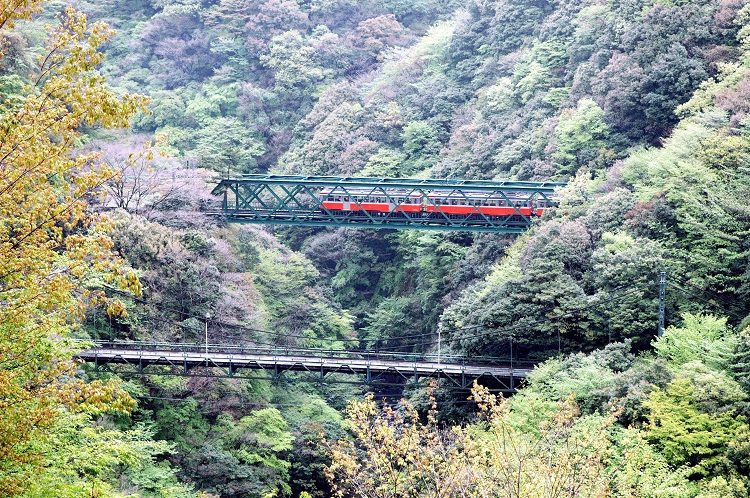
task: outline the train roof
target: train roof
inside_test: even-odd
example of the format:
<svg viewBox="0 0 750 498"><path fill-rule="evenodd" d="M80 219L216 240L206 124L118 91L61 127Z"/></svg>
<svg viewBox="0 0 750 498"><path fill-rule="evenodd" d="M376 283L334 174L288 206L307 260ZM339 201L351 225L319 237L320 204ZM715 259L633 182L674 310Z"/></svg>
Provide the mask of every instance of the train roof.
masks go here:
<svg viewBox="0 0 750 498"><path fill-rule="evenodd" d="M422 194L419 190L411 189L372 187L348 187L336 186L334 187L324 187L320 192L321 195L337 194L352 195L410 195L421 196Z"/></svg>
<svg viewBox="0 0 750 498"><path fill-rule="evenodd" d="M337 194L341 195L392 196L413 196L422 197L423 191L407 188L363 187L326 186L321 189L318 195L326 195ZM535 192L513 191L488 191L466 190L458 189L448 189L424 190L428 197L455 198L480 198L495 199L516 198L527 199L535 195ZM548 197L556 197L553 193L544 193Z"/></svg>
<svg viewBox="0 0 750 498"><path fill-rule="evenodd" d="M532 192L496 192L457 190L431 190L428 195L430 197L455 198L486 198L493 199L516 198L520 198L527 199L531 197L536 193Z"/></svg>

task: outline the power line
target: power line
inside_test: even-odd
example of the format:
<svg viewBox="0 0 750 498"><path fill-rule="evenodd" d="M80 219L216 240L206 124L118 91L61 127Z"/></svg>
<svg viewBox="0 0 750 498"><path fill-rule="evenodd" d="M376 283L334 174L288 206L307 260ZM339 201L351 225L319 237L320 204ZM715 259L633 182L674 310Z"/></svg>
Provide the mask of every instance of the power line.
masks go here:
<svg viewBox="0 0 750 498"><path fill-rule="evenodd" d="M615 289L615 291L632 287L630 291L604 299L600 302L574 309L542 319L519 323L513 326L497 330L489 330L476 334L471 338L481 338L486 336L511 333L517 330L539 325L550 322L615 301L641 290L639 287L629 286L622 286ZM373 340L371 339L347 339L313 338L301 335L277 333L270 331L221 322L215 320L211 323L239 329L243 331L258 332L281 338L296 338L309 340L342 342L346 343L359 343ZM430 341L411 342L397 346L391 346L379 347L376 351L368 350L344 350L352 353L374 354L391 351L398 353L400 349L419 346L423 347L437 345L438 341L434 339ZM433 338L435 333L423 333L391 338L379 339L380 341ZM159 310L164 310L164 308L111 287L105 286L112 291L144 304L152 306ZM152 317L156 320L161 321L193 332L197 331L185 325L162 317ZM444 333L452 333L486 327L486 325L474 325L446 330ZM169 311L200 320L206 319L177 310L165 308ZM254 340L253 344L272 347L279 347L278 343L270 343L259 340ZM452 344L465 338L456 336L440 341L443 343ZM212 335L216 336L231 337L213 330ZM403 354L414 354L406 352Z"/></svg>
<svg viewBox="0 0 750 498"><path fill-rule="evenodd" d="M309 407L311 403L278 403L262 401L254 402L233 401L222 403L223 400L217 400L194 398L183 398L152 396L134 396L134 398L141 400L149 400L175 402L195 402L201 404L214 403L218 405L228 406L244 406L255 407L260 409L268 407L290 408ZM458 405L475 403L475 401L470 399L462 400L435 400L436 404L441 405ZM382 399L393 398L409 400L401 394L380 394L372 396L375 401ZM503 391L494 389L489 391L495 393L500 393ZM469 389L455 389L451 391L460 391L465 392ZM320 399L329 406L330 406L326 400Z"/></svg>
<svg viewBox="0 0 750 498"><path fill-rule="evenodd" d="M700 293L710 294L712 297L717 299L727 305L733 304L727 300L727 298L723 297L718 294L707 289L703 289L695 285L690 283L687 279L689 277L678 277L674 275L670 275L670 278L678 280L683 286L689 287L696 291Z"/></svg>
<svg viewBox="0 0 750 498"><path fill-rule="evenodd" d="M713 307L720 310L729 315L730 315L739 320L743 320L743 317L715 303L695 294L690 292L675 284L668 282L667 285L677 289L685 294Z"/></svg>
<svg viewBox="0 0 750 498"><path fill-rule="evenodd" d="M502 329L490 330L476 334L471 338L480 338L485 336L494 335L510 332L558 320L576 313L601 306L635 293L643 289L631 286L624 286L617 289L625 289L629 287L634 287L629 291L614 297L609 297L601 302L574 309L542 319L519 323L516 325ZM464 339L463 337L453 337L442 341L444 343L452 343ZM413 346L420 345L436 345L438 341L434 340L429 342L412 344ZM379 351L394 349L396 347L389 347L387 348L380 348Z"/></svg>
<svg viewBox="0 0 750 498"><path fill-rule="evenodd" d="M327 341L350 343L358 343L370 341L385 340L389 339L347 338L317 338L296 334L282 333L282 332L251 328L246 326L213 320L208 320L208 324L217 325L221 327L238 329L243 331L266 334L272 337L297 339ZM157 310L170 312L184 316L188 319L193 318L200 321L206 321L205 317L195 315L171 308L164 307L134 296L128 293L112 287L104 285L105 288L115 293L126 297L140 303L156 308ZM148 316L155 320L170 324L192 332L200 332L199 330L163 317L149 314ZM426 333L412 334L393 338L400 340L433 337L433 332ZM447 333L474 329L483 327L480 325L471 325L471 326L449 329L445 329ZM277 345L277 343L257 343L270 346ZM214 330L211 335L217 335Z"/></svg>

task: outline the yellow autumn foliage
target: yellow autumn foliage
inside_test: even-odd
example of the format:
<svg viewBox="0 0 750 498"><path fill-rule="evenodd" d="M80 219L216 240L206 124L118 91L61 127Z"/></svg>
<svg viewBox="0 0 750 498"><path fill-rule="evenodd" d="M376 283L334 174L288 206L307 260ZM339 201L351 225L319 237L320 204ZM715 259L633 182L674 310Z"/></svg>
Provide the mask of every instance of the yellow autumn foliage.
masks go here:
<svg viewBox="0 0 750 498"><path fill-rule="evenodd" d="M126 128L132 115L148 103L144 96L117 95L107 88L96 68L104 56L97 50L113 33L102 23L88 23L85 15L69 7L48 30L48 43L21 101L0 103L0 496L10 496L23 492L33 472L45 464L41 456L45 439L63 411L99 413L111 410L129 411L134 403L115 383L85 383L77 378L72 345L65 340L71 327L81 318L86 300L92 299L84 289L85 281L94 271L121 286L138 292L140 284L134 274L122 270L121 261L111 253L112 245L105 232L106 226L87 212L87 201L96 189L113 176L113 172L98 164L96 155L76 155L72 152L81 139L81 127ZM41 10L41 0L0 0L0 38L5 38L18 20L25 20Z"/></svg>
<svg viewBox="0 0 750 498"><path fill-rule="evenodd" d="M479 498L503 497L514 498L603 498L609 495L609 480L605 473L609 429L615 416L581 419L572 398L560 401L547 419L537 426L524 428L514 419L509 400L491 394L487 389L475 384L472 397L479 407L480 419L477 423L463 426L444 427L436 419L437 407L434 401L425 423L421 421L415 408L403 400L398 407L386 406L379 410L371 395L362 401L353 401L348 408L346 425L352 436L327 445L332 462L324 469L336 496L352 496L366 498L405 498L409 497L448 498L468 497Z"/></svg>

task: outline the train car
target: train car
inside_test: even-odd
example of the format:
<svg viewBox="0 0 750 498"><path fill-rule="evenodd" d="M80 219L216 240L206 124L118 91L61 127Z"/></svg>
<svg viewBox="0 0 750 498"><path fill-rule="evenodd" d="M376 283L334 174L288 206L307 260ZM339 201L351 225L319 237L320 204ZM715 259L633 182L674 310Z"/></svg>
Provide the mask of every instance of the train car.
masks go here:
<svg viewBox="0 0 750 498"><path fill-rule="evenodd" d="M556 196L550 196L549 198L539 197L535 199L535 216L542 216L544 212L547 208L556 206L558 202Z"/></svg>
<svg viewBox="0 0 750 498"><path fill-rule="evenodd" d="M424 203L424 197L421 193L406 189L390 189L351 187L344 189L340 187L324 187L318 195L321 202L321 209L326 209L333 212L360 212L364 211L381 215L392 213L419 213L423 211Z"/></svg>
<svg viewBox="0 0 750 498"><path fill-rule="evenodd" d="M504 217L516 215L530 216L535 215L541 215L545 206L538 206L539 201L529 194L521 192L509 192L503 194L480 191L445 191L433 190L428 196L428 202L425 210L435 218L443 215L456 216L475 216Z"/></svg>
<svg viewBox="0 0 750 498"><path fill-rule="evenodd" d="M446 190L432 190L426 196L410 189L359 187L324 187L318 195L321 203L320 209L338 213L371 213L379 216L405 214L411 215L423 212L433 218L451 217L468 218L506 218L510 216L541 216L546 208L555 205L554 199L550 199L527 192L506 192L502 194L497 192Z"/></svg>

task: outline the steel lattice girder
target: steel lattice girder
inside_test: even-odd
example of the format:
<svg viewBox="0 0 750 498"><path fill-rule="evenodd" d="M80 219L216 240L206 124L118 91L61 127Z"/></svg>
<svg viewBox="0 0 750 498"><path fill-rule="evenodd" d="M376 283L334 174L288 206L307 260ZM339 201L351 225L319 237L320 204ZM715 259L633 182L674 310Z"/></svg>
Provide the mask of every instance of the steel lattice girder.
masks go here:
<svg viewBox="0 0 750 498"><path fill-rule="evenodd" d="M149 375L206 378L219 378L253 380L278 381L287 378L288 373L296 374L292 379L296 381L326 384L345 384L377 386L405 386L418 387L423 379L436 378L444 380L447 386L453 388L470 390L475 380L485 386L492 386L500 392L513 393L525 382L527 371L521 371L502 376L487 373L479 376L469 376L435 371L432 375L417 374L395 370L373 373L368 371L364 373L343 367L337 370L321 372L299 365L295 367L268 368L252 362L223 366L206 359L202 364L191 364L171 362L165 358L144 362L133 362L121 357L89 358L94 372L115 374L120 376ZM256 376L249 372L260 372Z"/></svg>
<svg viewBox="0 0 750 498"><path fill-rule="evenodd" d="M160 344L163 349L157 349L155 344L141 343L120 343L118 348L97 347L91 350L80 352L77 356L84 361L93 363L95 371L110 371L112 366L117 365L132 373L143 374L178 375L192 377L262 378L280 379L287 371L313 375L317 382L327 382L331 374L353 375L356 380L346 382L373 384L418 384L420 379L430 377L442 378L455 387L469 388L475 378L494 383L503 390L514 391L517 382L525 378L530 370L477 364L453 363L390 359L374 359L356 354L352 358L347 354L337 357L326 351L327 356L317 356L308 351L305 357L292 354L245 352L238 348L222 352L203 353L203 348L183 350L186 344ZM258 370L264 372L260 377L246 374L247 370Z"/></svg>
<svg viewBox="0 0 750 498"><path fill-rule="evenodd" d="M554 202L554 189L565 185L561 183L510 182L506 181L355 178L350 177L259 175L246 175L224 179L212 191L212 195L224 195L220 209L209 209L208 213L232 222L308 226L338 226L403 229L481 231L519 233L529 226L534 216L522 213L513 201L534 205L535 200ZM503 200L514 210L510 215L489 216L477 210L470 214L448 214L428 196L433 192L463 200L466 206L475 206L467 193L486 195ZM319 194L324 189L344 195L356 209L342 211L332 211L325 206ZM365 209L356 198L363 193L369 196L380 196L393 209L388 212L375 212ZM397 189L399 199L418 195L432 211L411 212L403 209L393 192Z"/></svg>

